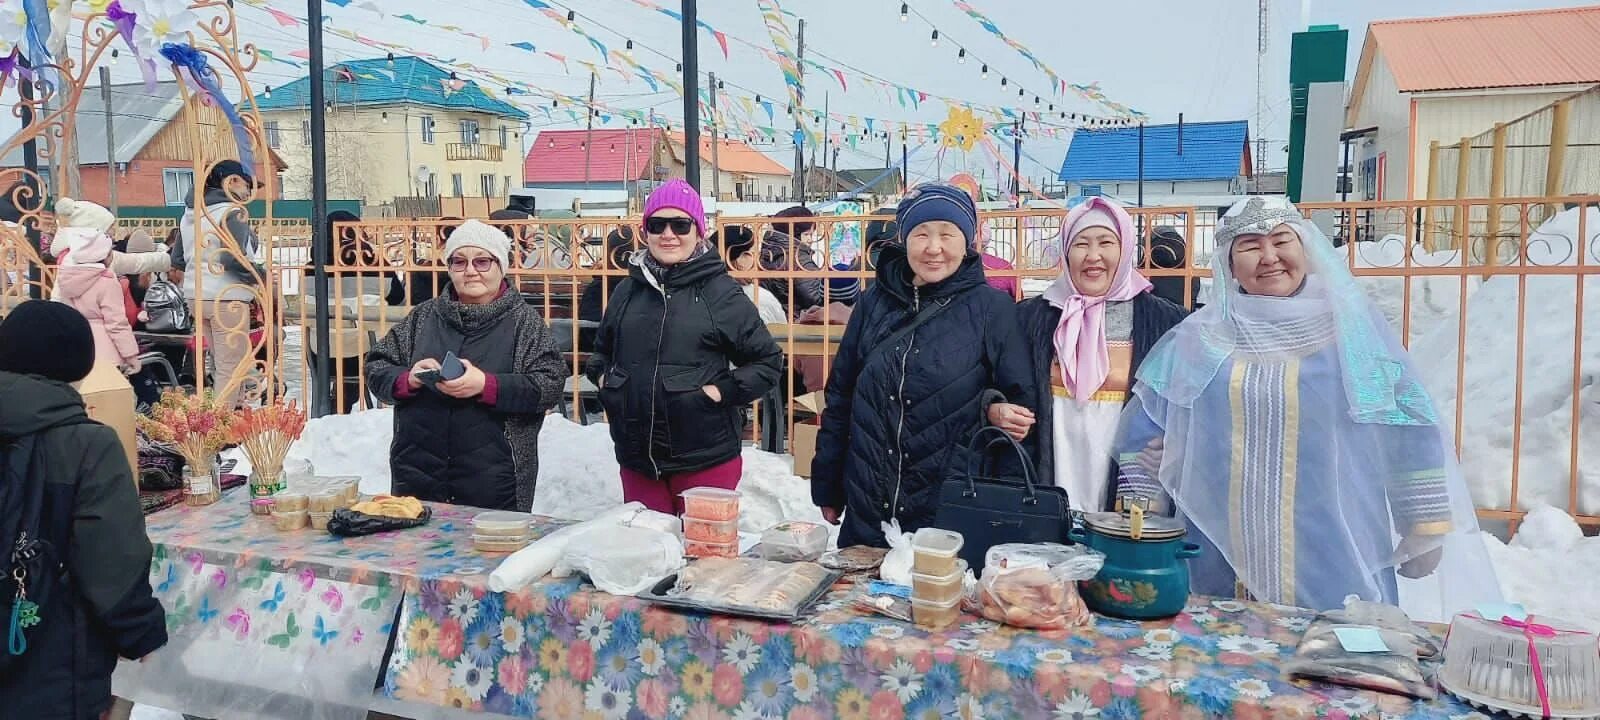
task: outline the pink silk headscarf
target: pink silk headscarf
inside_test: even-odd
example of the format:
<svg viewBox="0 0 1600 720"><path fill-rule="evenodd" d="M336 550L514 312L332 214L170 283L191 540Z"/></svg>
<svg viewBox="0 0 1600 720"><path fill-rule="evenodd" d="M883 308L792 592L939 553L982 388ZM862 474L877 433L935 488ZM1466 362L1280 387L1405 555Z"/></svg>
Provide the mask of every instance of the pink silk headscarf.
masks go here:
<svg viewBox="0 0 1600 720"><path fill-rule="evenodd" d="M1065 219L1061 236L1063 273L1043 294L1046 301L1064 312L1053 337L1063 381L1077 403L1085 403L1101 387L1109 373L1109 353L1104 325L1105 303L1127 301L1152 288L1152 284L1133 268L1137 253L1137 237L1131 216L1119 204L1100 197L1093 197L1071 211ZM1094 297L1080 294L1073 284L1066 263L1067 249L1075 237L1085 229L1099 226L1110 227L1121 240L1122 253L1111 287L1104 296Z"/></svg>

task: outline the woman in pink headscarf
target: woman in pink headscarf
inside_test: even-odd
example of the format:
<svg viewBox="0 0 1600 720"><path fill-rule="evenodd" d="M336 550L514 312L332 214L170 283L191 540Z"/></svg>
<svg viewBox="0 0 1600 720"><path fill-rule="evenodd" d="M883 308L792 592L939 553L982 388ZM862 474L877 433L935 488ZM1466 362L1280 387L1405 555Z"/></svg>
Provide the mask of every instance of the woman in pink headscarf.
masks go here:
<svg viewBox="0 0 1600 720"><path fill-rule="evenodd" d="M1185 317L1187 311L1149 292L1152 284L1134 269L1139 243L1130 215L1119 204L1096 196L1070 212L1063 225L1064 273L1040 296L1019 305L1019 322L1031 343L1035 382L1042 400L1036 411L1001 401L988 406L989 422L1033 446L1039 477L1051 477L1067 491L1073 509L1094 512L1110 507L1117 474L1112 457L1112 441L1137 368L1156 341Z"/></svg>

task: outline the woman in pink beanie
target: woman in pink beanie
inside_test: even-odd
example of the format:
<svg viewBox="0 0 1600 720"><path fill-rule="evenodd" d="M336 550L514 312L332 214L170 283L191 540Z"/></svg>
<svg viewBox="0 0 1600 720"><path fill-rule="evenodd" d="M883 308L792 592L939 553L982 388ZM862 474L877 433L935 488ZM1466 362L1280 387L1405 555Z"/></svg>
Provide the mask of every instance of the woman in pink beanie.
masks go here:
<svg viewBox="0 0 1600 720"><path fill-rule="evenodd" d="M605 310L587 371L600 390L620 466L624 499L666 513L682 513L681 492L696 487L736 488L740 477L744 408L774 387L782 368L783 355L738 283L728 273L724 260L708 246L702 202L697 190L678 178L657 188L647 200L642 227L645 248L629 259L629 276L617 288Z"/></svg>

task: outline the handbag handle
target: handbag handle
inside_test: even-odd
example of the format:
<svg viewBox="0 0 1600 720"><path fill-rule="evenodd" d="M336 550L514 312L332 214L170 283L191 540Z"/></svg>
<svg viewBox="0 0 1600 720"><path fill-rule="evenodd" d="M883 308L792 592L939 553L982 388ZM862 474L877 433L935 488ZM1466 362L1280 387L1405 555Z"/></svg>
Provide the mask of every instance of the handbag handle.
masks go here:
<svg viewBox="0 0 1600 720"><path fill-rule="evenodd" d="M963 497L976 497L976 486L973 478L979 468L973 466L987 453L989 448L1001 443L1008 444L1016 454L1021 463L1024 490L1025 494L1024 504L1037 504L1032 467L1027 453L1017 441L998 427L985 425L977 430L966 445L971 454L967 461L965 476L967 487L963 492ZM989 436L981 451L978 446L985 437Z"/></svg>

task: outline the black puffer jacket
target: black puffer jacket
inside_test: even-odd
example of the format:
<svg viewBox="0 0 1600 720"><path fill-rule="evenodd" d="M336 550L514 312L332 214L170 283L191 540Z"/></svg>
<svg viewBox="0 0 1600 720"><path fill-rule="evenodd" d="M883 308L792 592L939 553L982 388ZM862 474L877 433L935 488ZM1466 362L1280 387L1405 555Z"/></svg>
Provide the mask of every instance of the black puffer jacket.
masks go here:
<svg viewBox="0 0 1600 720"><path fill-rule="evenodd" d="M1052 478L1056 476L1052 443L1054 406L1050 393L1052 368L1058 362L1054 336L1063 312L1040 296L1021 303L1018 308L1020 326L1028 344L1033 373L1031 381L1036 389L1037 405L1025 405L1035 412L1036 423L1023 443L1035 460L1036 478ZM1143 360L1159 339L1188 315L1188 311L1152 293L1142 293L1131 299L1133 323L1130 339L1132 345L1130 377L1135 375ZM1118 467L1113 462L1107 482L1112 491L1106 494L1108 506L1114 502L1118 473Z"/></svg>
<svg viewBox="0 0 1600 720"><path fill-rule="evenodd" d="M558 401L568 370L541 315L516 290L508 288L497 299L483 306L458 303L453 287L447 286L443 294L416 307L368 352L368 386L382 402L396 404L390 462L395 495L413 495L424 500L495 509L528 511L532 504L538 472L537 439L547 410ZM422 358L442 359L451 351L496 378L497 390L492 406L480 398L456 399L424 385L408 397L396 398L396 383Z"/></svg>
<svg viewBox="0 0 1600 720"><path fill-rule="evenodd" d="M813 467L812 496L817 506L845 508L839 545L886 545L879 524L895 516L906 531L932 523L946 466L961 468L968 459L964 447L981 423L980 396L992 388L1031 407L1033 394L1027 346L1017 328L1015 305L1010 298L986 285L980 257L970 252L954 276L934 285L915 287L903 246L890 245L880 255L876 283L862 295L847 326L827 382L826 404ZM932 302L949 305L893 348L882 345Z"/></svg>
<svg viewBox="0 0 1600 720"><path fill-rule="evenodd" d="M49 720L96 720L111 704L111 676L119 656L135 660L163 646L168 639L163 608L153 596L149 575L153 549L146 535L134 479L114 430L87 419L82 398L68 384L0 371L0 441L31 436L33 452L26 482L44 483L41 529L64 527L67 535L51 541L64 555L69 578L66 595L58 594L40 609L41 622L26 634L28 647L17 672L0 675L0 716Z"/></svg>
<svg viewBox="0 0 1600 720"><path fill-rule="evenodd" d="M783 368L783 355L752 304L715 252L707 252L655 275L641 263L642 253L632 262L629 278L620 285L606 308L588 367L589 378L600 388L600 398L608 416L618 462L624 468L656 478L714 467L741 454L742 409L771 390ZM723 399L714 403L702 387L716 385Z"/></svg>
<svg viewBox="0 0 1600 720"><path fill-rule="evenodd" d="M820 268L814 260L807 246L787 234L773 230L762 235L760 261L762 270L779 272L798 271L813 273L820 272ZM820 277L792 279L792 294L790 278L769 278L761 281L762 286L771 292L785 308L785 312L789 312L796 316L807 309L825 304L825 283ZM791 293L793 297L793 310L789 310Z"/></svg>

